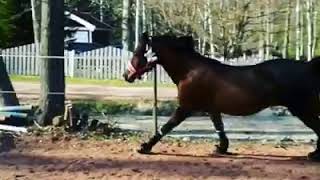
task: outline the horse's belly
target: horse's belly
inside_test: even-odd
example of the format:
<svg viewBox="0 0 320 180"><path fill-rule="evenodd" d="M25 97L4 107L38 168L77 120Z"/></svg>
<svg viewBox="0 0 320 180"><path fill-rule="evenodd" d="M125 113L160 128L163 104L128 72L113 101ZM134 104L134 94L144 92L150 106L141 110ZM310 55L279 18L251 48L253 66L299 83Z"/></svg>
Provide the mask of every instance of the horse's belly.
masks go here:
<svg viewBox="0 0 320 180"><path fill-rule="evenodd" d="M248 115L253 114L269 106L268 102L267 101L252 94L251 95L247 94L235 94L237 95L230 94L226 94L224 95L216 96L214 105L217 110L223 113L231 115Z"/></svg>

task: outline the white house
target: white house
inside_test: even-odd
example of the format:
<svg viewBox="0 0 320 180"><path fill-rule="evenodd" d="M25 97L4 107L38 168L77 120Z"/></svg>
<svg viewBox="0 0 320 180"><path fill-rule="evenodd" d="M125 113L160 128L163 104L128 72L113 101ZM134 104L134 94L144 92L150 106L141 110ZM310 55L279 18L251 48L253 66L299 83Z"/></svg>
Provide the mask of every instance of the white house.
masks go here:
<svg viewBox="0 0 320 180"><path fill-rule="evenodd" d="M65 24L65 28L66 36L65 41L68 49L74 49L80 51L85 51L90 50L104 46L109 45L111 33L111 27L107 24L101 21L93 16L89 13L83 12L73 12L65 11L65 17L66 15Z"/></svg>

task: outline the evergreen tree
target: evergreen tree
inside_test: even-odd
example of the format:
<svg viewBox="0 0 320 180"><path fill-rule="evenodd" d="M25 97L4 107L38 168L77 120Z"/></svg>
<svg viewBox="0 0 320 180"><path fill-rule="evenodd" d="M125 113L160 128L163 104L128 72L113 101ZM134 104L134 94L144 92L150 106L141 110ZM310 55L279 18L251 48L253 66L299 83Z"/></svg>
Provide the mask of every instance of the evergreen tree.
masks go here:
<svg viewBox="0 0 320 180"><path fill-rule="evenodd" d="M0 48L6 47L9 43L10 38L12 37L14 26L10 20L11 17L13 12L13 6L12 1L8 0L0 0Z"/></svg>

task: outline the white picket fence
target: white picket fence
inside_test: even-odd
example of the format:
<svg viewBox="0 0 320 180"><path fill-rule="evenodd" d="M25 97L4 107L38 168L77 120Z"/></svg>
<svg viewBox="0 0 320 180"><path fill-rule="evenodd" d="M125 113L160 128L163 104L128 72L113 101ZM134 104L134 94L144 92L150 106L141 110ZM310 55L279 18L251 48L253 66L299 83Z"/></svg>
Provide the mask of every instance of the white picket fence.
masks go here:
<svg viewBox="0 0 320 180"><path fill-rule="evenodd" d="M127 64L129 60L132 56L132 52L124 50L110 46L98 49L78 54L73 51L64 51L64 57L60 57L60 59L65 59L65 76L70 77L75 77L93 79L101 80L104 79L123 79L122 74L126 70ZM1 56L6 64L7 70L9 74L17 75L38 76L40 72L39 67L36 56L36 48L34 44L27 45L11 48L1 50ZM158 81L162 83L163 82L172 82L171 80L162 68L159 68L158 73ZM148 75L144 79L144 81L152 80L152 73L148 73Z"/></svg>
<svg viewBox="0 0 320 180"><path fill-rule="evenodd" d="M65 76L102 80L103 79L123 79L122 75L127 66L127 63L132 56L132 52L127 51L110 46L98 49L78 54L73 51L64 51L64 57L60 57L60 59L65 59ZM1 56L5 63L9 74L35 76L39 75L39 67L36 56L36 48L34 44L27 45L1 50ZM258 63L262 61L258 56L252 56L250 57L244 57L236 59L232 59L225 62L224 63L236 65L245 65ZM159 67L157 73L158 81L161 83L171 83L172 81L162 67ZM153 73L149 73L144 79L144 81L148 81L152 80Z"/></svg>

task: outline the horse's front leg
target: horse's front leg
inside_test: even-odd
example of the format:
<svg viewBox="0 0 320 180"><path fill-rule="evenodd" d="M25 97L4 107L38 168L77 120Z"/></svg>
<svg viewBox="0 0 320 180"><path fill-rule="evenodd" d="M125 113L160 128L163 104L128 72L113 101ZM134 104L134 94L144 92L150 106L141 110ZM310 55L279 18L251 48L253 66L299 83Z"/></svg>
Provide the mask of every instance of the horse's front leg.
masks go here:
<svg viewBox="0 0 320 180"><path fill-rule="evenodd" d="M210 117L213 123L217 133L218 133L220 144L218 145L216 145L216 152L223 154L227 154L227 150L229 146L229 141L225 133L224 129L224 125L222 121L221 113L212 113L211 112Z"/></svg>
<svg viewBox="0 0 320 180"><path fill-rule="evenodd" d="M141 144L140 150L139 148L137 152L145 154L150 153L152 148L156 143L160 141L160 139L168 133L174 128L177 126L188 117L191 115L190 111L188 111L180 107L178 107L173 114L167 123L163 125L159 132L158 132L151 138L150 138L148 142Z"/></svg>

